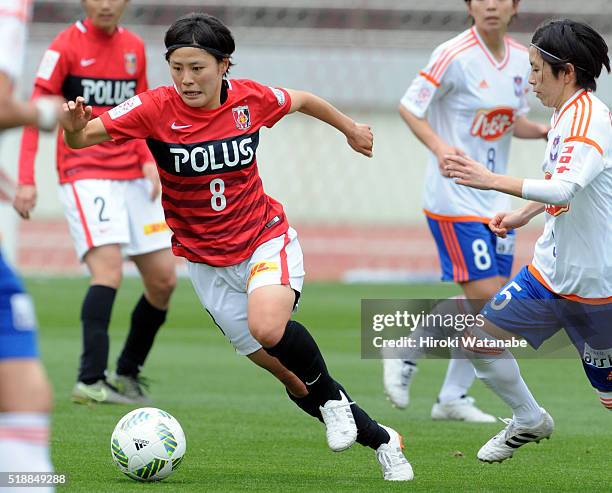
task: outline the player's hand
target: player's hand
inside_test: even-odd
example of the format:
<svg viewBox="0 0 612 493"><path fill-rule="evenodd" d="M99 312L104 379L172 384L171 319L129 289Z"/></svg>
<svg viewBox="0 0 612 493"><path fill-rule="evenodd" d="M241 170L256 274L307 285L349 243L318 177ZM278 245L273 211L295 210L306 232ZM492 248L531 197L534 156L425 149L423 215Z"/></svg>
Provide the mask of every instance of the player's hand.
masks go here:
<svg viewBox="0 0 612 493"><path fill-rule="evenodd" d="M523 213L521 209L508 212L500 212L496 213L489 223L490 230L496 235L504 239L509 231L523 226L528 223L528 220Z"/></svg>
<svg viewBox="0 0 612 493"><path fill-rule="evenodd" d="M479 189L486 190L490 189L495 174L490 171L482 164L468 157L448 154L445 157L446 164L445 169L448 174L449 172L449 177L455 179L455 183Z"/></svg>
<svg viewBox="0 0 612 493"><path fill-rule="evenodd" d="M148 162L143 165L142 170L144 177L149 181L151 185L150 192L150 197L151 201L155 201L161 192L161 184L156 164L152 162Z"/></svg>
<svg viewBox="0 0 612 493"><path fill-rule="evenodd" d="M60 117L60 123L66 132L70 132L72 133L81 131L85 128L92 115L92 106L84 106L84 97L78 96L75 101L68 101L63 104L63 111Z"/></svg>
<svg viewBox="0 0 612 493"><path fill-rule="evenodd" d="M466 153L462 149L444 144L443 144L436 148L434 152L438 161L439 170L441 175L445 177L449 177L449 173L446 169L446 165L450 163L446 159L446 155L457 155L467 157Z"/></svg>
<svg viewBox="0 0 612 493"><path fill-rule="evenodd" d="M18 184L13 202L13 207L23 219L30 219L30 213L36 205L37 197L37 191L35 185L19 185Z"/></svg>
<svg viewBox="0 0 612 493"><path fill-rule="evenodd" d="M348 143L352 149L368 157L372 157L373 155L372 148L373 150L373 134L370 126L366 124L355 123L351 129L346 135Z"/></svg>

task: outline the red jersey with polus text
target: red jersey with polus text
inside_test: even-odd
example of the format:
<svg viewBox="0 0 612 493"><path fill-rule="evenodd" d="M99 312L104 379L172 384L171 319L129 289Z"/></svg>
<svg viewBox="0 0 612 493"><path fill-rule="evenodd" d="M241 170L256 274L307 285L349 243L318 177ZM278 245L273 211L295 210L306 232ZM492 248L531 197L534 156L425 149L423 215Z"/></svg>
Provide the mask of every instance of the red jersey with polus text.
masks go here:
<svg viewBox="0 0 612 493"><path fill-rule="evenodd" d="M77 96L84 96L85 104L93 107L93 118L139 93L147 90L146 67L144 44L140 38L122 27L118 28L110 35L92 25L90 19L75 23L58 35L53 41L43 56L35 81L35 94L52 94L63 95L66 100L75 100ZM57 165L60 183L70 182L81 179L105 179L128 180L142 177L143 155L147 161L151 159L144 142L136 140L120 145L115 142L109 142L83 149L71 149L65 146L60 128L57 145ZM20 183L33 183L33 170L37 144L37 132L29 128L29 134L24 134L20 164Z"/></svg>
<svg viewBox="0 0 612 493"><path fill-rule="evenodd" d="M261 127L271 127L289 112L291 103L289 94L283 89L268 87L249 80L230 80L225 103L213 110L188 107L172 85L150 90L101 115L101 119L109 135L118 143L131 138L145 138L157 164L162 184L162 202L167 222L173 233L173 252L192 261L217 266L227 266L237 264L249 258L260 244L287 232L288 224L281 204L265 194L258 171L256 155Z"/></svg>

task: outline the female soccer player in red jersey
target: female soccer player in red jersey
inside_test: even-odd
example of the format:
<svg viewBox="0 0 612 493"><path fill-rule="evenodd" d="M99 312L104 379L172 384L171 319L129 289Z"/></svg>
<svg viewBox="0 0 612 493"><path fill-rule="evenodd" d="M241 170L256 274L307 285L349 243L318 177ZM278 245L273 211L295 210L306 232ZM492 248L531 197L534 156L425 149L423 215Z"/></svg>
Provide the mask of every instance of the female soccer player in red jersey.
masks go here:
<svg viewBox="0 0 612 493"><path fill-rule="evenodd" d="M151 349L156 333L165 320L169 301L176 282L175 262L170 250L170 236L158 198L160 187L155 165L144 141L136 140L120 145L110 142L81 151L68 149L59 133L57 145L57 166L60 184L60 194L78 257L87 265L92 278L81 308L83 347L78 377L72 393L74 402L145 403L149 400L142 389L139 371ZM83 95L96 116L147 88L145 50L142 40L118 24L129 0L98 1L84 0L82 4L87 15L85 20L76 22L57 36L44 55L36 77L33 98L48 95L62 95L67 101ZM145 291L132 312L130 331L118 361L116 371L107 382L105 374L109 350L108 327L117 290L121 283L124 254L132 259L140 272ZM34 167L39 135L35 128L27 128L23 134L19 167L19 184L13 206L26 219L35 206L37 193L34 178Z"/></svg>
<svg viewBox="0 0 612 493"><path fill-rule="evenodd" d="M400 103L400 115L414 134L430 151L424 191L424 212L438 250L442 271L442 280L458 282L466 298L473 300L488 300L507 280L511 272L514 249L514 233L503 239L497 238L486 228L489 219L503 197L498 192L474 190L455 185L444 169L444 155L452 151L467 155L484 163L495 172L505 173L512 137L531 139L546 138L548 126L532 122L526 118L529 65L527 49L507 35L510 22L517 12L520 0L465 0L473 26L435 49L428 64L414 79ZM453 349L445 380L431 412L432 418L477 422L494 422L495 418L476 407L472 398L466 395L475 378L473 365ZM424 352L420 347L392 357L404 359L384 359L384 387L391 401L399 407L407 407L409 386L416 369L415 360ZM455 305L462 304L473 311L479 308L457 300L441 303L438 310L455 309Z"/></svg>
<svg viewBox="0 0 612 493"><path fill-rule="evenodd" d="M303 410L325 422L328 444L335 451L345 450L356 441L375 450L386 480L409 480L413 478L412 468L402 453L401 437L396 431L379 425L350 400L344 388L331 377L317 345L306 328L290 318L301 291L304 276L302 252L295 231L289 225L281 204L265 194L257 169L256 154L261 127L271 127L285 115L299 111L326 122L345 134L349 145L363 155L372 156L373 137L369 126L355 122L325 101L309 93L266 86L250 80L232 80L226 78L235 44L230 31L217 19L205 14L190 14L174 23L165 35L166 55L174 85L146 91L90 121L92 110L80 97L65 104L65 140L71 148L81 148L112 140L119 142L135 138L146 139L158 165L163 190L162 200L168 225L173 230L173 253L187 259L190 278L203 305L237 350L262 366L277 371L281 368L289 382L289 395Z"/></svg>

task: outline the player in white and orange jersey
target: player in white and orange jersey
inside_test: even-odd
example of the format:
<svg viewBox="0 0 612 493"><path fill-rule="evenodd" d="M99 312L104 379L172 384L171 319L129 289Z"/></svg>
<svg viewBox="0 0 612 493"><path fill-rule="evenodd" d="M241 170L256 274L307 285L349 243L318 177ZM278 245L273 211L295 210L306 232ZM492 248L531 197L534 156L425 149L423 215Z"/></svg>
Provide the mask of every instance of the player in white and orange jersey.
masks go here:
<svg viewBox="0 0 612 493"><path fill-rule="evenodd" d="M48 417L52 404L51 389L43 368L38 358L36 321L33 304L22 283L0 254L0 472L52 472L49 451L49 434ZM31 125L49 131L55 128L61 105L60 98L44 98L34 103L16 101L13 96L15 84L20 76L25 56L25 43L31 6L29 0L5 0L0 3L0 129ZM0 172L0 200L9 200L13 192L11 185L4 174ZM42 492L52 491L51 487L37 484L35 490ZM33 487L24 491L34 491Z"/></svg>
<svg viewBox="0 0 612 493"><path fill-rule="evenodd" d="M493 191L474 190L456 185L444 170L444 154L458 152L486 164L489 169L498 173L506 172L512 136L534 139L546 137L547 127L529 121L526 117L529 67L527 49L506 34L510 22L517 11L519 0L465 0L474 26L436 48L427 65L416 77L401 100L400 114L412 131L430 151L424 190L424 213L437 246L444 281L454 281L460 285L466 298L473 300L488 300L510 276L514 250L514 234L503 239L497 238L487 228L492 212L502 207L503 195ZM494 417L481 411L466 394L475 378L471 363L452 352L445 380L431 414L433 419L448 419L478 422L493 422ZM415 360L423 353L422 347L383 355L385 391L394 405L402 408L407 406L409 385L416 370Z"/></svg>
<svg viewBox="0 0 612 493"><path fill-rule="evenodd" d="M513 334L520 335L536 348L563 327L581 356L585 372L605 408L612 410L612 335L609 330L612 317L612 250L608 242L612 236L612 118L609 108L593 94L603 66L610 72L608 48L601 36L587 25L566 19L547 23L535 31L529 51L532 70L529 81L543 105L555 108L543 166L544 180L519 179L496 174L473 160L460 156L448 156L446 169L458 184L486 190L496 190L533 201L520 209L496 214L489 225L496 235L505 236L509 230L527 224L531 218L545 211L546 218L544 232L536 243L533 261L498 292L481 312L488 321L479 337L490 340L511 338ZM551 417L534 399L521 377L516 361L506 349L472 356L477 375L513 409L513 418L507 421L507 427L485 444L478 453L478 459L489 462L500 461L511 457L515 449L531 441L538 441L551 435L554 425Z"/></svg>

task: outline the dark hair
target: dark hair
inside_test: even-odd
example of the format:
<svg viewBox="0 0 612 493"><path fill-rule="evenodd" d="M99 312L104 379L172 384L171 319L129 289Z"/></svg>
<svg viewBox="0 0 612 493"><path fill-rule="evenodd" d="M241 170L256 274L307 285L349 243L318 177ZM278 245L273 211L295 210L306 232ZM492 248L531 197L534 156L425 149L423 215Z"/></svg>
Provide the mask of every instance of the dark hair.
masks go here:
<svg viewBox="0 0 612 493"><path fill-rule="evenodd" d="M568 62L574 66L576 75L576 83L581 88L594 91L596 87L595 79L599 77L604 66L610 72L610 62L608 54L608 46L600 34L586 24L568 19L547 21L535 31L532 40L532 44L539 52L545 62L549 64L555 77L562 71L566 71Z"/></svg>
<svg viewBox="0 0 612 493"><path fill-rule="evenodd" d="M215 57L219 61L230 58L235 49L235 41L229 29L217 18L211 15L203 13L190 13L174 22L166 32L164 42L166 49L166 59L167 61L173 51L181 47L195 47L203 49ZM233 65L230 60L229 67Z"/></svg>

